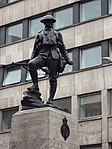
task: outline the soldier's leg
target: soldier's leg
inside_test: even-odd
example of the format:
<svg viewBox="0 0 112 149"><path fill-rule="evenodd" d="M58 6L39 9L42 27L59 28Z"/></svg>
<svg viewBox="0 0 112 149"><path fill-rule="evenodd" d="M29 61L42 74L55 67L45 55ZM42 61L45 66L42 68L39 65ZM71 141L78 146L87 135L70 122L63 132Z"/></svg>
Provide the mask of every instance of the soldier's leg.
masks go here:
<svg viewBox="0 0 112 149"><path fill-rule="evenodd" d="M49 75L50 91L48 101L53 101L54 96L56 92L57 86L58 70L58 64L59 64L58 60L52 60L49 65L50 74Z"/></svg>
<svg viewBox="0 0 112 149"><path fill-rule="evenodd" d="M29 89L34 89L39 90L38 85L38 76L37 69L45 66L45 62L43 58L41 57L37 57L33 59L29 62L29 71L32 79L33 85L32 87L28 88Z"/></svg>

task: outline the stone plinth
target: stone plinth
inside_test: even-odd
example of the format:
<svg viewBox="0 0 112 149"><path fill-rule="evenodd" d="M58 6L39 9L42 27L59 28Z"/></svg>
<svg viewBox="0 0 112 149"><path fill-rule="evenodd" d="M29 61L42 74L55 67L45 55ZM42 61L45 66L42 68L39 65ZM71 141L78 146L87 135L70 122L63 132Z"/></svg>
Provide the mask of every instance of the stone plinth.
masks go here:
<svg viewBox="0 0 112 149"><path fill-rule="evenodd" d="M39 108L21 111L16 113L13 117L12 122L11 134L10 149L76 149L78 148L77 141L77 127L76 122L74 118L71 114L52 108L48 107L42 107L44 108ZM67 123L70 129L70 134L66 141L64 139L61 134L61 127L63 123L62 120L65 116L68 121Z"/></svg>

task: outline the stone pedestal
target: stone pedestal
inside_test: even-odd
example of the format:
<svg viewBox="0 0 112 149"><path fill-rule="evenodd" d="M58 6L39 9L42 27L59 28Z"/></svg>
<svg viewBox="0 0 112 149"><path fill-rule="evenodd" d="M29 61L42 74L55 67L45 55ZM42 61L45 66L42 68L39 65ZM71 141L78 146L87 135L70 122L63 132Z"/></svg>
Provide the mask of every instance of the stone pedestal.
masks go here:
<svg viewBox="0 0 112 149"><path fill-rule="evenodd" d="M44 108L39 108L21 111L16 113L13 117L12 122L11 134L10 149L75 149L79 148L77 146L77 127L75 123L76 123L74 117L70 114L53 108L47 107L42 107ZM68 121L67 123L70 129L70 134L66 141L64 139L62 136L61 131L61 127L63 123L62 121L64 118L65 116Z"/></svg>

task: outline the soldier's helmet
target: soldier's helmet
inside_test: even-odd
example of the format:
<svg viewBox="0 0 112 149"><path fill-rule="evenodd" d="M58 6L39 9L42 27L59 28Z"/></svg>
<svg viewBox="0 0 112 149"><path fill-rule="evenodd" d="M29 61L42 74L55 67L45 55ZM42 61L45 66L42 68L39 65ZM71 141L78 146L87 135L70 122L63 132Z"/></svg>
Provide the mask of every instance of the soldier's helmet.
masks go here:
<svg viewBox="0 0 112 149"><path fill-rule="evenodd" d="M44 23L45 20L52 20L53 23L57 22L56 21L54 17L50 15L47 15L43 17L40 21L42 23Z"/></svg>

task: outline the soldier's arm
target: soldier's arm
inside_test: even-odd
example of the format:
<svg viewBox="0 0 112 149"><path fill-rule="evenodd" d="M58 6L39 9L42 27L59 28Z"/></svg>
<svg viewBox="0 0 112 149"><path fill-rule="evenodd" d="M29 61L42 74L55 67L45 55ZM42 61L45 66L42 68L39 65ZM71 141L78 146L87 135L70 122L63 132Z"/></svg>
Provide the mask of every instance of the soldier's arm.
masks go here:
<svg viewBox="0 0 112 149"><path fill-rule="evenodd" d="M63 57L64 57L68 64L72 65L73 63L70 59L68 55L68 53L66 49L65 44L64 44L62 35L59 31L58 34L58 46Z"/></svg>
<svg viewBox="0 0 112 149"><path fill-rule="evenodd" d="M40 39L40 35L38 33L37 36L36 35L35 40L33 50L31 55L31 59L35 58L38 54L40 49L41 48L39 48L41 43Z"/></svg>

